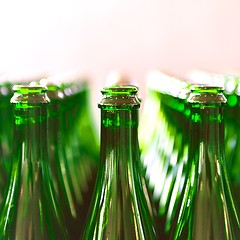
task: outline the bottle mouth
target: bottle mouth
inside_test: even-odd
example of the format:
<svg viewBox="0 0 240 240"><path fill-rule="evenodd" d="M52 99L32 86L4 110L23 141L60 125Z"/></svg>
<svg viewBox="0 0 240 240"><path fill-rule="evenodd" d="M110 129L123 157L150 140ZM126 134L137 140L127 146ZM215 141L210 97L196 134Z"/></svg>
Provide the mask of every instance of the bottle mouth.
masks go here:
<svg viewBox="0 0 240 240"><path fill-rule="evenodd" d="M102 94L105 95L134 95L138 92L138 88L136 86L126 85L121 85L123 86L106 87L101 90Z"/></svg>
<svg viewBox="0 0 240 240"><path fill-rule="evenodd" d="M138 87L129 85L126 85L122 86L105 87L102 91L103 97L101 101L98 105L100 108L108 110L120 109L124 109L139 108L140 106L140 101L136 94L137 94L138 90Z"/></svg>
<svg viewBox="0 0 240 240"><path fill-rule="evenodd" d="M220 86L201 85L194 85L190 87L191 92L187 100L190 103L196 103L208 105L210 106L211 105L217 104L226 103L227 100L223 94L224 88Z"/></svg>
<svg viewBox="0 0 240 240"><path fill-rule="evenodd" d="M14 85L12 89L13 89L14 94L11 99L10 102L13 103L18 104L16 103L24 104L35 105L45 103L49 103L50 101L46 93L47 93L47 88L46 86L36 85ZM23 105L26 107L28 106Z"/></svg>
<svg viewBox="0 0 240 240"><path fill-rule="evenodd" d="M219 86L203 85L194 85L190 87L191 92L194 93L210 93L214 94L223 93L224 89L223 87Z"/></svg>
<svg viewBox="0 0 240 240"><path fill-rule="evenodd" d="M21 94L39 94L46 93L47 91L47 87L45 86L40 85L36 85L32 86L33 85L14 85L13 88L12 87L14 93Z"/></svg>

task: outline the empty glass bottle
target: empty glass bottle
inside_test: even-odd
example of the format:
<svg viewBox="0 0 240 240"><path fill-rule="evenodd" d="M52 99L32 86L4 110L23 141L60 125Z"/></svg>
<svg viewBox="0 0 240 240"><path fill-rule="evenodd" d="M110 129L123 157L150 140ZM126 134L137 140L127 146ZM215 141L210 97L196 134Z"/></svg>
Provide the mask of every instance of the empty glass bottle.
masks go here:
<svg viewBox="0 0 240 240"><path fill-rule="evenodd" d="M233 193L236 197L236 203L240 210L240 201L238 196L240 187L240 155L239 151L240 143L240 131L238 130L240 126L240 78L239 74L235 73L217 73L206 71L194 70L189 74L190 82L196 82L215 85L219 85L224 87L224 94L227 100L227 103L225 109L225 149L227 170L229 174L230 185L231 184L233 188Z"/></svg>
<svg viewBox="0 0 240 240"><path fill-rule="evenodd" d="M57 196L66 221L66 226L70 235L71 239L78 239L82 231L83 224L86 219L87 212L91 201L94 184L96 176L95 172L97 164L97 146L90 114L88 99L88 90L87 83L73 83L59 82L59 77L50 77L50 78L40 80L41 84L47 85L48 89L47 94L51 101L49 105L50 112L49 117L49 148L51 167L53 174L53 180L57 190Z"/></svg>
<svg viewBox="0 0 240 240"><path fill-rule="evenodd" d="M10 100L13 94L12 89L14 84L26 83L26 84L33 80L39 79L40 75L32 74L16 74L5 73L0 73L0 203L1 203L3 195L4 190L10 173L12 162L13 150L12 152L13 142L13 132L14 118L13 109L10 103Z"/></svg>
<svg viewBox="0 0 240 240"><path fill-rule="evenodd" d="M65 140L65 144L67 151L67 157L71 172L76 174L71 174L72 180L74 184L74 191L75 191L78 203L87 209L86 202L90 203L96 178L96 174L99 162L98 158L99 154L99 145L96 135L95 123L91 112L90 97L90 89L89 84L85 81L81 81L73 83L72 93L64 98L64 101L63 105L65 110L64 119L64 126L66 134Z"/></svg>
<svg viewBox="0 0 240 240"><path fill-rule="evenodd" d="M81 207L81 221L83 221L88 210L88 204L91 202L92 194L96 178L96 174L98 165L99 146L96 135L95 123L91 113L90 98L90 88L88 82L78 78L73 82L65 83L64 81L62 85L64 96L61 102L62 111L61 122L62 120L61 131L64 132L64 150L66 155L69 172L70 180L72 183L73 191L76 199L76 203Z"/></svg>
<svg viewBox="0 0 240 240"><path fill-rule="evenodd" d="M52 82L45 80L40 82L46 84L48 89L47 94L50 100L49 109L48 127L49 131L48 140L48 149L49 153L50 165L52 173L52 177L55 188L57 192L57 199L61 208L66 223L66 227L68 230L71 239L79 237L81 228L78 227L78 223L81 218L81 212L78 208L78 204L76 202L71 179L71 174L66 156L65 150L64 139L66 132L63 131L63 113L64 115L62 104L64 96L63 90L57 82Z"/></svg>
<svg viewBox="0 0 240 240"><path fill-rule="evenodd" d="M132 86L116 86L102 89L103 98L99 105L101 109L101 139L100 166L93 199L92 206L86 226L83 239L110 239L114 240L119 239L156 239L154 224L145 195L143 190L140 164L138 140L138 109L140 105L139 99L136 96L138 89Z"/></svg>
<svg viewBox="0 0 240 240"><path fill-rule="evenodd" d="M179 213L175 224L173 225L171 239L178 239L215 240L228 239L240 239L239 221L229 185L228 175L226 169L224 149L224 133L223 110L226 100L223 94L223 90L221 87L201 86L193 86L188 101L191 106L191 115L190 142L187 168L188 172L184 185L184 193Z"/></svg>
<svg viewBox="0 0 240 240"><path fill-rule="evenodd" d="M188 126L190 110L186 103L186 99L189 93L188 84L181 80L174 77L158 71L152 71L147 79L147 95L139 126L139 135L141 154L141 161L146 171L145 177L154 212L157 227L158 235L162 240L168 237L171 225L178 208L182 191L184 179L186 176L186 168L189 140L189 133Z"/></svg>
<svg viewBox="0 0 240 240"><path fill-rule="evenodd" d="M7 239L32 240L41 239L69 239L65 226L63 217L57 201L56 192L52 181L52 177L47 149L48 145L47 125L48 111L47 107L49 102L46 92L46 88L39 86L23 86L19 85L13 87L14 94L10 102L13 104L15 121L14 128L14 142L13 151L14 153L10 177L4 197L3 203L0 209L0 239Z"/></svg>

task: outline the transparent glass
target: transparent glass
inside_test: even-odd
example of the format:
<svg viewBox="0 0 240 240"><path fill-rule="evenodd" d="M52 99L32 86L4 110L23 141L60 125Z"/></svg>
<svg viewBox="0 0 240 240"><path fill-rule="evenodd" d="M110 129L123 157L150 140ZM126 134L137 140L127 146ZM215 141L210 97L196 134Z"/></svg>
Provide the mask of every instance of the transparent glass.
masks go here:
<svg viewBox="0 0 240 240"><path fill-rule="evenodd" d="M78 239L83 229L83 224L86 219L87 212L91 201L96 174L95 173L97 166L97 148L96 137L93 130L93 123L90 117L90 113L88 101L88 84L84 82L78 83L72 83L66 84L50 78L40 80L41 84L47 85L48 89L47 94L51 101L49 105L49 154L51 163L51 167L53 175L53 180L57 190L58 201L63 212L69 234L71 239Z"/></svg>
<svg viewBox="0 0 240 240"><path fill-rule="evenodd" d="M74 239L80 235L80 229L78 226L78 220L81 215L81 211L78 211L77 205L74 194L71 178L71 173L69 169L69 164L66 157L64 141L65 133L62 127L63 123L63 116L65 112L63 110L62 103L65 96L62 89L58 84L53 83L49 82L46 82L48 90L47 94L50 100L49 109L49 113L48 124L49 128L48 146L50 162L53 180L54 185L57 192L57 199L63 213L65 221L65 225L68 230L70 237L70 239Z"/></svg>
<svg viewBox="0 0 240 240"><path fill-rule="evenodd" d="M240 131L238 131L240 124L240 77L239 72L218 73L205 71L194 70L190 76L191 82L204 82L208 84L224 86L224 94L227 100L227 103L225 109L225 151L227 159L226 164L229 175L230 183L233 187L233 192L236 197L236 202L240 210L240 201L238 195L240 184L240 156L239 152L240 142Z"/></svg>
<svg viewBox="0 0 240 240"><path fill-rule="evenodd" d="M7 239L32 240L41 239L69 239L64 223L63 217L57 201L56 192L53 184L48 154L47 120L48 116L47 111L49 100L46 94L46 88L39 86L29 87L31 86L13 86L14 94L11 100L14 110L14 117L15 121L14 128L14 142L13 151L14 153L10 177L4 196L4 199L0 209L0 239Z"/></svg>
<svg viewBox="0 0 240 240"><path fill-rule="evenodd" d="M71 209L72 214L75 218L74 223L69 224L74 239L77 239L82 232L84 223L86 220L87 213L89 209L93 193L99 161L99 146L96 135L94 122L91 113L91 107L89 103L89 92L90 90L87 82L77 82L63 87L64 97L61 102L62 113L60 119L62 136L67 167L67 171L65 173L69 187L68 192L68 197L72 206ZM75 207L75 212L73 211Z"/></svg>
<svg viewBox="0 0 240 240"><path fill-rule="evenodd" d="M14 124L13 111L10 102L10 100L12 96L12 86L9 82L5 82L0 85L0 141L0 194L0 202L2 202L2 199L5 187L9 177L12 161L11 162L12 155L13 133L13 122Z"/></svg>
<svg viewBox="0 0 240 240"><path fill-rule="evenodd" d="M225 160L224 131L223 107L226 101L221 87L201 86L193 86L188 101L191 107L190 140L188 162L188 171L184 186L182 203L180 208L176 223L172 229L171 239L190 239L205 240L238 239L240 238L239 220L230 188L229 183Z"/></svg>
<svg viewBox="0 0 240 240"><path fill-rule="evenodd" d="M186 99L189 93L188 84L179 79L174 78L160 72L156 72L147 79L147 95L142 115L140 120L139 131L141 155L141 161L145 170L145 177L154 212L154 215L157 227L158 235L161 239L169 239L170 228L173 223L174 217L178 210L178 206L180 202L184 180L186 176L186 165L188 152L189 138L189 118L190 112L189 107L186 103Z"/></svg>
<svg viewBox="0 0 240 240"><path fill-rule="evenodd" d="M136 95L138 88L129 86L124 86L120 87L113 87L102 89L103 97L99 105L101 109L101 140L100 165L91 209L83 237L83 239L110 239L114 240L119 239L156 239L155 229L153 220L144 190L141 173L138 140L138 110L140 103Z"/></svg>

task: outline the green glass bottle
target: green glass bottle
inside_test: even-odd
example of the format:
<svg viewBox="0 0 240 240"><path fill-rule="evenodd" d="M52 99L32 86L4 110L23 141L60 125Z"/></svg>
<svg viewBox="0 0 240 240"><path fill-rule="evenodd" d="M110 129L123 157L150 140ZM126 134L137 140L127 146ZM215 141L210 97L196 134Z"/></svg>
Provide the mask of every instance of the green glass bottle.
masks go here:
<svg viewBox="0 0 240 240"><path fill-rule="evenodd" d="M138 110L140 106L140 102L136 96L138 89L132 86L116 86L102 89L103 97L99 105L101 109L101 131L100 164L92 205L84 234L82 239L110 239L114 240L121 239L156 239L155 227L143 189L139 155L138 136Z"/></svg>
<svg viewBox="0 0 240 240"><path fill-rule="evenodd" d="M227 103L225 109L225 152L227 160L226 162L227 168L229 175L230 184L233 188L233 194L235 195L236 203L240 209L239 191L240 185L240 155L239 151L240 143L240 133L239 129L240 123L239 118L240 120L240 79L239 74L234 73L218 73L206 71L194 70L189 74L191 82L205 82L206 84L219 85L224 87L224 94L227 100Z"/></svg>
<svg viewBox="0 0 240 240"><path fill-rule="evenodd" d="M10 100L13 94L12 90L13 84L20 84L21 81L26 83L32 80L36 79L41 76L33 75L35 76L25 75L13 74L5 73L1 73L0 76L0 160L0 203L1 203L6 184L8 180L11 171L13 151L12 150L13 144L13 140L14 118L13 109L10 103Z"/></svg>
<svg viewBox="0 0 240 240"><path fill-rule="evenodd" d="M202 86L198 85L191 88L191 93L188 99L191 108L190 129L190 142L188 160L188 171L184 185L184 193L178 216L175 223L172 227L171 239L190 239L203 240L240 239L239 221L230 188L226 168L224 148L224 122L223 115L226 99L223 94L223 89L220 87Z"/></svg>
<svg viewBox="0 0 240 240"><path fill-rule="evenodd" d="M57 201L56 192L53 184L47 148L48 148L48 134L47 130L48 108L49 99L46 94L46 88L41 86L25 86L17 85L13 87L14 94L11 100L14 110L14 140L12 166L9 180L4 197L3 203L0 209L0 239L7 239L31 240L42 239L69 239L64 223L63 217Z"/></svg>
<svg viewBox="0 0 240 240"><path fill-rule="evenodd" d="M64 133L64 146L67 160L69 167L70 175L73 186L74 193L78 204L82 209L82 216L84 216L88 210L88 205L91 201L93 189L95 184L97 170L99 161L98 160L99 146L95 127L95 123L92 117L91 108L89 101L90 88L88 82L80 79L76 79L75 82L65 83L63 81L63 91L65 95L62 102L63 112L62 121L63 123L61 129ZM84 217L81 218L83 221Z"/></svg>
<svg viewBox="0 0 240 240"><path fill-rule="evenodd" d="M52 173L52 177L55 188L57 191L57 198L64 217L69 234L71 239L79 237L80 233L80 229L78 226L79 219L81 219L81 212L76 201L73 189L71 178L71 174L67 160L65 151L64 140L65 133L62 128L63 128L63 116L64 112L63 109L62 104L64 97L63 89L61 88L61 84L57 82L52 82L48 79L43 80L39 81L43 84L46 85L48 89L47 94L50 100L49 109L48 127L49 131L48 144L48 148L50 160L50 165Z"/></svg>
<svg viewBox="0 0 240 240"><path fill-rule="evenodd" d="M84 182L83 181L84 177L86 181L86 189L84 194L86 198L88 192L90 192L95 183L97 169L99 162L98 158L99 154L99 142L97 139L96 127L91 110L92 110L89 100L90 100L90 87L88 81L81 81L74 84L75 91L66 99L70 107L67 109L66 116L66 123L69 118L74 118L73 122L70 122L72 126L68 123L69 137L71 139L72 147L71 145L72 150L73 162L72 166L74 166L77 175L79 174L83 177L78 179L78 185L75 190L79 189L79 185L83 186Z"/></svg>
<svg viewBox="0 0 240 240"><path fill-rule="evenodd" d="M175 215L177 212L180 199L182 193L183 183L186 176L186 163L188 153L189 137L188 127L190 110L186 103L186 99L189 93L189 85L185 82L177 78L158 71L153 71L147 79L147 94L139 126L139 135L141 154L141 161L145 170L145 177L153 209L158 232L158 236L162 239L168 238L171 225Z"/></svg>
<svg viewBox="0 0 240 240"><path fill-rule="evenodd" d="M89 113L85 88L80 88L76 83L68 84L58 81L59 78L51 77L46 79L42 79L40 83L47 86L48 90L47 94L51 101L49 105L49 152L51 164L51 168L53 173L53 180L57 190L57 196L66 221L66 226L70 235L71 239L78 239L82 231L83 222L85 221L91 200L94 183L90 185L91 179L95 179L95 174L92 176L97 164L96 157L96 145L91 123L88 113ZM66 95L66 91L71 94ZM74 91L68 88L74 88Z"/></svg>
<svg viewBox="0 0 240 240"><path fill-rule="evenodd" d="M79 238L80 233L82 233L84 224L91 202L96 179L97 171L99 163L98 157L99 155L99 146L95 130L95 123L93 120L91 113L91 107L89 101L90 88L88 82L80 80L68 84L63 84L64 89L63 90L65 95L61 103L62 108L61 125L61 130L64 134L63 140L64 144L64 150L66 158L66 162L68 167L68 181L71 188L72 199L75 206L76 206L76 210L75 233L75 238Z"/></svg>

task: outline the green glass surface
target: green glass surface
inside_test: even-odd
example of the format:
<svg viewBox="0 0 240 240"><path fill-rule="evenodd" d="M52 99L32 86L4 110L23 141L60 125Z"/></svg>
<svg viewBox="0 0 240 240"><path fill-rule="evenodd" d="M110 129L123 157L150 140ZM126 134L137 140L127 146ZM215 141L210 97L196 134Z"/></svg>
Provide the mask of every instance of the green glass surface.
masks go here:
<svg viewBox="0 0 240 240"><path fill-rule="evenodd" d="M235 195L236 203L240 210L239 190L240 186L240 156L239 152L240 144L240 130L239 132L240 123L239 118L240 120L240 80L239 73L235 74L228 73L219 74L211 72L203 71L196 70L192 75L191 80L197 82L206 81L208 84L224 86L224 94L227 100L224 114L225 118L225 146L226 160L227 170L229 174L230 183L233 188L233 194Z"/></svg>
<svg viewBox="0 0 240 240"><path fill-rule="evenodd" d="M188 171L184 186L182 202L176 222L172 227L172 232L171 239L192 239L203 240L240 239L239 220L230 188L228 177L228 173L226 169L224 138L224 120L223 116L226 100L223 94L223 90L219 87L201 86L193 86L192 91L188 99L191 109L190 136L190 140L188 160Z"/></svg>
<svg viewBox="0 0 240 240"><path fill-rule="evenodd" d="M138 110L140 103L136 95L138 88L130 86L114 87L106 88L102 89L103 97L99 105L101 112L101 141L100 164L91 208L82 239L109 239L113 240L122 239L156 239L155 227L144 190L141 172L140 161L140 155L138 143Z"/></svg>
<svg viewBox="0 0 240 240"><path fill-rule="evenodd" d="M64 139L64 135L65 133L62 128L62 117L64 113L61 105L64 97L63 91L59 85L52 83L48 82L47 84L48 90L47 94L50 100L49 109L48 129L49 133L48 150L49 150L50 164L53 175L53 182L57 191L57 199L63 213L67 228L71 239L76 238L80 233L76 223L79 217L80 211L78 211L76 202L74 196L72 184L70 176L69 166L67 160L65 152Z"/></svg>
<svg viewBox="0 0 240 240"><path fill-rule="evenodd" d="M88 87L87 83L81 83L64 84L60 82L51 82L50 79L44 79L40 82L47 85L48 89L47 94L51 101L49 105L49 151L51 163L51 167L53 174L53 180L57 190L58 201L66 219L66 226L70 234L70 239L78 239L82 232L83 222L85 221L91 200L96 175L95 173L97 166L97 148L96 137L93 130L93 123L90 114L88 99Z"/></svg>
<svg viewBox="0 0 240 240"><path fill-rule="evenodd" d="M14 77L7 74L0 74L0 131L0 154L1 158L0 165L0 202L2 201L3 193L10 174L12 163L12 159L13 153L12 149L13 145L13 139L14 119L13 108L10 103L10 100L13 94L12 88L14 84L20 84L21 81L28 82L31 80L24 77Z"/></svg>
<svg viewBox="0 0 240 240"><path fill-rule="evenodd" d="M0 239L17 239L21 240L52 239L69 239L64 223L64 220L57 200L56 191L53 184L48 153L48 134L47 129L48 109L49 99L46 94L46 88L39 86L18 86L13 86L14 94L11 100L14 110L14 138L12 166L9 181L4 196L3 203L0 208Z"/></svg>
<svg viewBox="0 0 240 240"><path fill-rule="evenodd" d="M71 183L72 191L72 198L77 209L76 210L77 221L75 223L75 232L79 233L75 236L75 240L83 230L83 227L91 201L95 184L97 170L99 162L98 158L99 154L99 147L96 135L94 122L91 115L91 108L89 102L89 87L87 83L84 82L80 83L75 83L69 88L64 89L65 96L62 102L63 112L61 120L62 124L61 128L64 135L64 147L69 173L69 178L68 182Z"/></svg>
<svg viewBox="0 0 240 240"><path fill-rule="evenodd" d="M189 136L188 120L190 115L189 107L186 103L186 98L189 93L188 84L180 80L158 72L153 78L148 79L147 86L147 95L142 115L140 121L139 131L141 154L141 161L145 170L145 177L151 201L154 211L154 215L157 226L158 236L162 239L168 239L172 223L177 212L183 187L184 180L186 176L186 165L188 152Z"/></svg>
<svg viewBox="0 0 240 240"><path fill-rule="evenodd" d="M0 172L0 203L2 200L3 194L6 184L8 180L9 174L11 167L12 161L11 161L13 138L13 125L14 121L12 108L10 103L10 99L12 96L12 86L10 83L6 82L0 85L0 138Z"/></svg>

